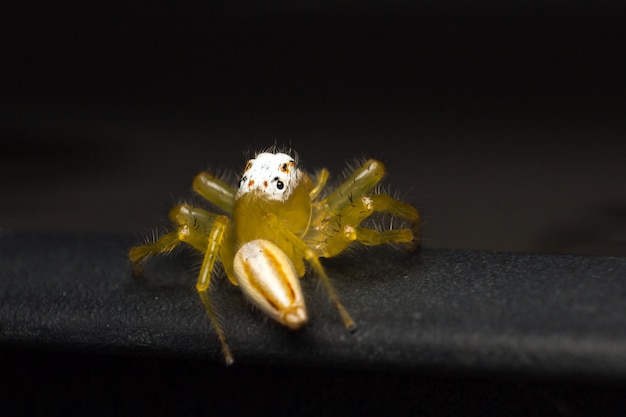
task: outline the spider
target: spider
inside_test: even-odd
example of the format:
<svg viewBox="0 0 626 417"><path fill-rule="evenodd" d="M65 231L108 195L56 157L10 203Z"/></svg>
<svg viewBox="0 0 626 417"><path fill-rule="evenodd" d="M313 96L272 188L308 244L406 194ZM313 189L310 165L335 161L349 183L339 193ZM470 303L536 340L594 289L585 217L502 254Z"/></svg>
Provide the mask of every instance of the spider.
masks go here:
<svg viewBox="0 0 626 417"><path fill-rule="evenodd" d="M144 260L154 255L171 252L183 241L205 255L196 284L196 289L219 340L226 363L233 364L233 357L209 296L210 281L216 262L220 262L231 283L239 287L249 301L268 316L291 329L298 329L307 322L308 316L299 280L305 274L306 263L321 281L348 330L356 329L355 323L343 305L319 259L337 256L355 241L365 245L399 243L411 248L418 247L419 215L415 208L384 193L371 192L386 173L384 165L375 159L369 159L356 169L334 190L323 194L330 173L325 169L320 169L313 182L310 176L298 167L294 156L273 149L259 153L248 161L238 186L234 187L207 172L201 172L194 179L192 189L226 214L218 214L187 204L180 204L171 209L169 217L178 227L156 240L130 249L129 257L133 265L133 276L140 276ZM360 225L374 213L383 213L402 219L409 227L396 229L378 230Z"/></svg>

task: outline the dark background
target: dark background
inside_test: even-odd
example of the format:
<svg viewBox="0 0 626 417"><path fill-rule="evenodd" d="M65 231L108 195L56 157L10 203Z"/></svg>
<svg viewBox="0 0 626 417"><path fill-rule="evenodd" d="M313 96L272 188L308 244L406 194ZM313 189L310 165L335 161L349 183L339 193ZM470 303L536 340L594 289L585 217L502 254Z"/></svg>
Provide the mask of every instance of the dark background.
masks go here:
<svg viewBox="0 0 626 417"><path fill-rule="evenodd" d="M380 157L388 166L390 187L422 211L425 247L626 256L626 24L626 10L615 2L471 2L341 2L296 5L269 1L251 8L216 2L164 4L110 2L100 5L61 3L7 7L1 18L2 60L0 74L0 229L33 232L134 234L139 237L165 222L169 205L190 195L191 178L203 168L240 170L253 152L276 143L293 147L310 170L326 167L336 174L354 157ZM15 375L23 365L35 375L23 385L29 389L57 373L64 382L59 389L85 389L83 374L59 372L69 367L93 367L97 380L111 382L130 369L149 392L157 374L170 383L182 368L192 383L205 378L190 364L160 365L106 358L105 365L90 358L62 357L17 353L4 362ZM521 407L543 389L528 385L458 379L392 375L390 385L419 388L423 411L447 411L445 399L432 392L446 392L463 404L479 405L493 397ZM368 386L365 376L322 371L250 369L249 374L280 378L285 390L291 377L304 390L309 380L336 387L351 384L385 396L387 407L410 407L408 390L392 395L380 381ZM572 414L567 401L590 389L555 384L546 396L547 410ZM227 381L220 393L225 395L246 376L212 370ZM189 390L169 386L182 402L193 401ZM78 391L102 405L109 396ZM119 393L131 410L141 408Z"/></svg>
<svg viewBox="0 0 626 417"><path fill-rule="evenodd" d="M276 143L293 147L309 170L326 167L336 174L354 157L378 157L387 163L391 188L420 208L424 219L424 243L432 247L616 255L626 255L626 71L624 9L600 1L591 6L554 2L519 5L484 2L473 5L346 2L291 6L270 2L252 9L216 3L141 6L126 2L86 7L63 3L26 7L3 16L2 105L0 113L0 227L21 230L142 234L165 222L167 209L175 200L191 196L190 183L194 173L206 168L240 171L250 154Z"/></svg>

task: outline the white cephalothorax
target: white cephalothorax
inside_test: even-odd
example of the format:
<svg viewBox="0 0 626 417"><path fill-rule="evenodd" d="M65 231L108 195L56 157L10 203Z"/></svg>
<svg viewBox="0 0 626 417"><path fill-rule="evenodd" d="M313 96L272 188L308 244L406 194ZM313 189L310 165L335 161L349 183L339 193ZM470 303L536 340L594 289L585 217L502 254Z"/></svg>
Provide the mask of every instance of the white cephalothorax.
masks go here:
<svg viewBox="0 0 626 417"><path fill-rule="evenodd" d="M236 199L240 197L244 194L251 192L257 192L262 193L267 199L283 201L287 200L298 182L300 173L296 168L294 159L289 155L282 153L260 153L253 159L249 160L239 184L239 188L236 195Z"/></svg>

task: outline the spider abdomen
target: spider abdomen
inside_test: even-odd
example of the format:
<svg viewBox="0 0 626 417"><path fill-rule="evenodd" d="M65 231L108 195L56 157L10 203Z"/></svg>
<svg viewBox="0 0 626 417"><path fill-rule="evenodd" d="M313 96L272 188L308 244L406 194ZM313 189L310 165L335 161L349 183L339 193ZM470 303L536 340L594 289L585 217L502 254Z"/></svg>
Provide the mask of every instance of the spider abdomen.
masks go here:
<svg viewBox="0 0 626 417"><path fill-rule="evenodd" d="M301 288L295 267L287 255L276 244L264 239L257 239L243 244L235 255L234 264L234 272L239 285L245 296L257 307L270 317L282 324L296 330L306 323L308 319Z"/></svg>

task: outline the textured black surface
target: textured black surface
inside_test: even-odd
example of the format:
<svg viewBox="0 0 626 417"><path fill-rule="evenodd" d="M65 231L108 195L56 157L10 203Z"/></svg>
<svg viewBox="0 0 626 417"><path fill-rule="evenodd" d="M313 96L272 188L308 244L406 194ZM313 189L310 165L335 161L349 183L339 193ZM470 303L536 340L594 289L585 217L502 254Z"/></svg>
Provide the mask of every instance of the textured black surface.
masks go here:
<svg viewBox="0 0 626 417"><path fill-rule="evenodd" d="M246 305L238 290L222 279L214 288L213 298L220 309L236 362L231 368L223 365L218 345L193 288L199 258L184 250L169 258L157 258L146 268L143 280L131 279L125 251L135 240L127 237L5 234L0 239L0 382L4 385L0 397L5 409L17 414L65 415L87 413L91 415L247 414L254 408L276 415L316 415L334 413L357 415L414 415L421 412L430 415L622 415L626 410L626 259L426 249L414 255L378 249L324 262L341 295L360 326L356 334L347 333L313 276L302 280L312 319L307 328L295 333L274 325Z"/></svg>
<svg viewBox="0 0 626 417"><path fill-rule="evenodd" d="M214 286L213 296L237 361L244 363L306 364L310 366L336 366L360 369L449 370L460 372L497 372L525 374L626 377L626 258L613 258L439 250L426 249L416 255L377 250L325 262L340 295L360 326L354 334L347 333L314 276L302 280L312 322L302 331L292 332L270 322L248 306L236 288L223 279ZM157 258L146 267L142 280L131 279L126 251L133 242L130 238L17 235L4 235L0 241L0 307L1 343L5 346L160 355L221 361L219 347L193 287L199 258L184 252L172 258Z"/></svg>

